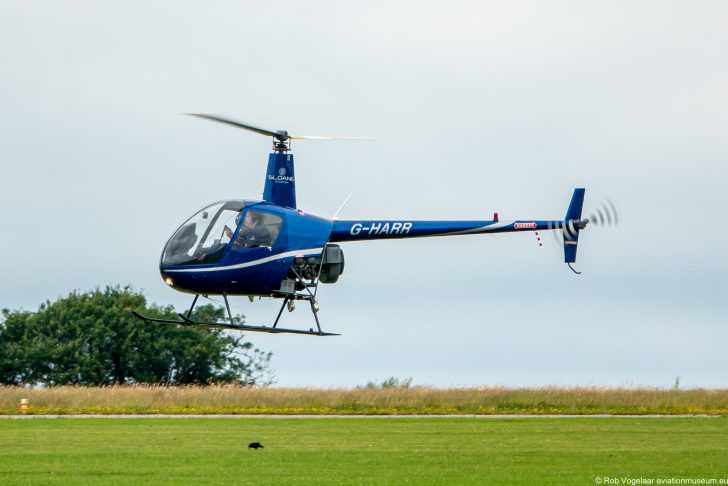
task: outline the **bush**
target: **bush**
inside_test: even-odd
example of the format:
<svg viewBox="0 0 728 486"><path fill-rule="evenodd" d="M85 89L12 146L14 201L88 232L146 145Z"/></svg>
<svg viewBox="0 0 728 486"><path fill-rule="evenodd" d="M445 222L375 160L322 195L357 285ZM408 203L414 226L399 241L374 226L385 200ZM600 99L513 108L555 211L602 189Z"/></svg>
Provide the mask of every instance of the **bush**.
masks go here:
<svg viewBox="0 0 728 486"><path fill-rule="evenodd" d="M117 286L86 292L74 292L56 301L43 303L37 312L3 310L0 326L0 383L14 385L100 385L137 383L184 384L239 383L247 385L264 385L273 382L269 364L271 353L264 353L243 340L242 334L233 334L216 329L142 322L131 314L132 309L152 317L174 319L178 318L173 306L148 305L143 294L130 288ZM224 310L211 305L197 307L193 315L194 320L213 321L223 318Z"/></svg>

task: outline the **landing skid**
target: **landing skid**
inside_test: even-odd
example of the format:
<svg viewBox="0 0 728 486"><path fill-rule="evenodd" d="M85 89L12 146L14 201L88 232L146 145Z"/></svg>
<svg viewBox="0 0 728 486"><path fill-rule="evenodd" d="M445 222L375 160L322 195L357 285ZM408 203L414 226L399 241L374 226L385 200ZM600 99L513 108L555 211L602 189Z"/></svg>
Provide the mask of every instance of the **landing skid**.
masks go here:
<svg viewBox="0 0 728 486"><path fill-rule="evenodd" d="M312 312L316 321L318 331L314 331L312 327L308 331L297 329L279 328L277 325L284 309L289 302L293 300L291 296L286 296L274 323L272 327L264 326L253 326L234 323L226 294L223 294L230 322L214 322L198 321L191 319L191 314L199 297L197 294L187 314L178 314L181 320L153 318L145 316L133 310L132 313L135 317L147 322L182 325L185 326L201 326L234 330L252 332L282 333L323 336L337 336L341 334L325 332L321 330L314 301L310 300L306 297L300 297L296 300L309 300Z"/></svg>

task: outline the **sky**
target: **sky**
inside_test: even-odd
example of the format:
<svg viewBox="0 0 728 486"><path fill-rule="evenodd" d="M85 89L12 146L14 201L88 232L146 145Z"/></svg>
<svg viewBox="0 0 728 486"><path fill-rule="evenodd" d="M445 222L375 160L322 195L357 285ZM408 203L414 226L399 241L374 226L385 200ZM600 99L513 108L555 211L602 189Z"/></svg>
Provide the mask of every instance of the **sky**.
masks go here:
<svg viewBox="0 0 728 486"><path fill-rule="evenodd" d="M620 210L618 228L589 228L581 235L575 276L564 263L560 247L546 234L541 248L532 233L345 243L346 271L337 283L320 288L322 328L344 335L330 338L258 334L247 336L259 348L271 352L278 386L344 387L395 377L433 386L657 386L726 387L728 326L725 186L728 182L728 6L723 2L617 1L419 2L210 2L0 1L0 217L0 308L33 310L44 301L106 285L133 285L153 302L185 308L191 299L166 287L158 272L159 255L167 239L183 221L205 205L221 199L261 198L270 139L180 114L187 112L219 114L267 128L305 134L368 137L376 141L295 142L298 205L307 212L330 218L355 187L357 191L339 216L343 219L489 219L496 210L502 219L562 219L574 187L586 187L586 214L608 196ZM254 325L272 323L279 302L235 299L232 307ZM302 308L282 318L285 326L310 328L311 315Z"/></svg>

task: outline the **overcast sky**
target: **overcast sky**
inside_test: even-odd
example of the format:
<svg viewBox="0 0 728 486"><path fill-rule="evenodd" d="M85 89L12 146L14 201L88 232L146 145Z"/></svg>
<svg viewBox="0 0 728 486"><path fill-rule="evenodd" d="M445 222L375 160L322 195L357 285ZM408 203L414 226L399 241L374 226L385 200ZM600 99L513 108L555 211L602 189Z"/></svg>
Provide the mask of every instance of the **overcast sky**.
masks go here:
<svg viewBox="0 0 728 486"><path fill-rule="evenodd" d="M574 276L550 235L540 249L533 234L472 236L343 244L347 269L337 284L320 288L322 327L344 334L334 338L250 334L255 345L271 352L280 386L352 386L393 376L431 385L628 385L671 386L679 375L684 386L728 386L725 353L728 340L726 186L728 182L728 6L723 2L463 2L138 2L0 1L0 217L0 307L34 310L42 301L108 284L131 284L159 304L189 305L190 297L170 290L159 276L158 259L166 239L195 211L217 199L261 197L270 139L179 114L185 112L217 113L268 128L308 134L372 137L376 142L295 142L298 206L329 218L355 186L359 189L341 214L341 218L488 219L498 210L502 219L563 218L573 187L586 187L586 213L607 196L619 207L622 222L617 229L588 228L582 237ZM253 324L272 323L278 303L238 298L233 307ZM302 308L283 317L285 325L311 327L310 315Z"/></svg>

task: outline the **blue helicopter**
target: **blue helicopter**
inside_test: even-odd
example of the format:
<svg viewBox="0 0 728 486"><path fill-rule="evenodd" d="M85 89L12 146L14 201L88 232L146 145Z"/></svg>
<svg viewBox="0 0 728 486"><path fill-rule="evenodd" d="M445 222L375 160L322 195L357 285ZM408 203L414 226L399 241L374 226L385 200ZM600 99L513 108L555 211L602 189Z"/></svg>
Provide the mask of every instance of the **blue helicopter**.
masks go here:
<svg viewBox="0 0 728 486"><path fill-rule="evenodd" d="M262 200L229 200L216 202L200 210L181 225L167 242L161 255L160 270L163 279L172 289L195 295L191 308L177 320L151 318L134 312L135 316L149 322L217 327L245 331L329 336L338 334L322 331L317 314L319 309L317 293L320 284L335 284L344 272L345 261L340 242L514 232L536 232L544 230L559 230L563 238L564 260L575 273L572 264L576 259L580 231L592 220L599 223L617 216L614 210L582 220L585 188L575 188L564 219L500 221L496 212L491 220L472 221L360 220L327 219L307 213L296 207L294 160L291 151L291 139L354 139L350 137L326 137L291 135L285 130L273 131L214 115L190 114L203 118L273 137L273 149L269 156ZM282 299L282 305L271 326L244 325L235 322L230 311L228 296L269 297ZM229 322L203 322L192 319L192 312L200 296L219 295L223 297ZM297 301L308 301L317 329L290 329L277 327L284 309L293 310Z"/></svg>

